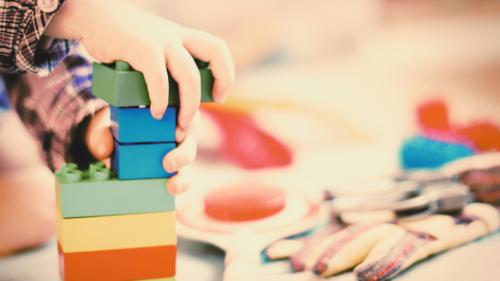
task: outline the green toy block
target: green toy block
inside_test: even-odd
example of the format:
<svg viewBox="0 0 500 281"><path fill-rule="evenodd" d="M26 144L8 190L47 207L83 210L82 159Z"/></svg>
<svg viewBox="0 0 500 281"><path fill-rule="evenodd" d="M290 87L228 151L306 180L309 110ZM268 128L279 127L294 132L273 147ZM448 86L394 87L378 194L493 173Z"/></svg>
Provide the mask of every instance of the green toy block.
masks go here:
<svg viewBox="0 0 500 281"><path fill-rule="evenodd" d="M62 167L60 171L56 173L56 185L57 203L63 218L69 218L118 215L170 211L175 210L175 199L166 189L166 179L130 180L118 180L109 169L105 168L104 163L100 163L91 164L88 170L84 171L79 170L75 164L70 163Z"/></svg>
<svg viewBox="0 0 500 281"><path fill-rule="evenodd" d="M117 107L144 106L150 105L150 101L143 73L133 70L129 64L120 60L112 64L107 64L93 63L93 76L92 91L95 96L104 100L110 104ZM213 102L212 93L214 78L206 62L196 61L199 68L201 81L201 102ZM168 75L169 79L169 106L179 106L180 103L178 85L171 75Z"/></svg>

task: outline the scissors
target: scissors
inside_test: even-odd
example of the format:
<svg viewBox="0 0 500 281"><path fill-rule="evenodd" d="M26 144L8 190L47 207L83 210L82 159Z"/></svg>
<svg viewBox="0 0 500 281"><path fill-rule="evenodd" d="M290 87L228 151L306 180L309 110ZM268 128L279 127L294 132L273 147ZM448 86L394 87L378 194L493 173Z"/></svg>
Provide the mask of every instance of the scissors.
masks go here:
<svg viewBox="0 0 500 281"><path fill-rule="evenodd" d="M331 210L333 215L335 215L345 223L350 224L364 222L383 222L413 220L419 219L437 213L450 213L461 210L468 202L472 201L472 195L469 190L469 187L461 183L452 181L448 181L423 185L415 182L393 183L393 188L387 191L370 194L358 195L340 195L331 199Z"/></svg>
<svg viewBox="0 0 500 281"><path fill-rule="evenodd" d="M437 170L406 172L390 180L385 180L380 184L388 186L381 192L357 194L335 194L331 188L326 189L326 196L331 202L332 213L346 223L351 223L373 221L395 221L414 220L437 213L451 213L460 211L467 203L471 202L474 198L466 179L466 175L472 171L482 171L486 173L496 167L500 167L500 153L487 153L464 158L450 163Z"/></svg>

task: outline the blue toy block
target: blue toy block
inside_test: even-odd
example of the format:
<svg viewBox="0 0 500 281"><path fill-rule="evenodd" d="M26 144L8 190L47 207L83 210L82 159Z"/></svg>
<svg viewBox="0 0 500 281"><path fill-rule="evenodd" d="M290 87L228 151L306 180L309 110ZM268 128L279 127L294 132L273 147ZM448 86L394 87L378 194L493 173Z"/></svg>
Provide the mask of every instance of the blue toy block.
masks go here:
<svg viewBox="0 0 500 281"><path fill-rule="evenodd" d="M162 164L163 158L165 155L176 147L176 143L159 143L137 144L122 144L114 140L115 150L113 157L112 165L113 171L117 174L118 178L123 180L136 179L159 178L164 178L171 177L174 173L167 173L164 169Z"/></svg>
<svg viewBox="0 0 500 281"><path fill-rule="evenodd" d="M421 169L436 169L449 162L455 160L473 155L474 153L473 149L464 144L458 144L435 140L421 136L416 136L406 140L403 144L400 150L400 161L402 168L406 170Z"/></svg>
<svg viewBox="0 0 500 281"><path fill-rule="evenodd" d="M111 106L111 118L113 122L112 131L114 138L120 143L146 143L169 142L175 142L175 133L177 121L177 109L174 107L168 107L166 112L161 120L157 120L152 117L148 107L141 108L137 107L124 108Z"/></svg>
<svg viewBox="0 0 500 281"><path fill-rule="evenodd" d="M91 164L88 170L82 171L78 169L76 165L70 163L65 165L56 174L56 194L57 204L63 218L94 217L171 211L175 211L175 199L165 188L167 179L146 179L122 181L117 179L110 170L106 168L102 162Z"/></svg>

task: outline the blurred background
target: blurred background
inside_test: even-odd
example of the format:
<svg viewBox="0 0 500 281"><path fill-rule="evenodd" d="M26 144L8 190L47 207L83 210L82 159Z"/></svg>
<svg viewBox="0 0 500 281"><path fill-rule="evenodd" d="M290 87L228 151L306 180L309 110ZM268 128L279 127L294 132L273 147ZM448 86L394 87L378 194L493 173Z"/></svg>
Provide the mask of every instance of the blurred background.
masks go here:
<svg viewBox="0 0 500 281"><path fill-rule="evenodd" d="M463 0L379 0L255 1L251 2L214 0L209 2L136 0L136 4L157 14L191 27L208 31L225 39L231 48L237 68L237 80L227 103L221 108L208 108L198 136L200 148L199 164L211 164L204 171L219 163L229 169L234 169L235 173L222 173L225 178L240 171L245 174L268 170L259 168L278 167L272 171L273 176L282 169L288 178L297 174L311 186L339 182L359 176L361 170L365 176L393 173L399 166L398 151L404 139L419 132L415 109L428 100L440 100L447 106L450 118L454 123L463 124L480 120L500 121L500 35L500 2L492 0L469 1ZM231 148L217 147L225 140L234 144L235 140L245 143L244 147L252 147L251 143L260 139L231 133L227 123L215 122L221 110L247 113L261 133L268 134L287 149L263 160L245 159L248 155L231 155ZM218 157L221 148L229 157Z"/></svg>
<svg viewBox="0 0 500 281"><path fill-rule="evenodd" d="M416 109L423 104L436 101L446 106L451 123L464 125L476 122L486 122L495 126L500 120L500 2L493 0L379 0L253 1L135 0L136 4L154 13L188 26L208 31L226 39L231 50L237 67L237 80L225 105L204 107L202 125L198 128L199 156L195 166L194 184L189 192L178 199L181 203L207 190L228 186L257 186L263 183L291 189L314 192L328 186L340 192L351 187L348 183L396 174L401 168L399 153L404 140L421 132ZM224 254L208 246L180 239L179 280L201 280L198 272L206 272L206 280L221 280ZM434 268L417 271L414 281L433 276L447 265L437 263ZM447 262L465 262L460 256ZM469 251L466 255L479 255L480 251ZM481 271L469 269L471 276Z"/></svg>

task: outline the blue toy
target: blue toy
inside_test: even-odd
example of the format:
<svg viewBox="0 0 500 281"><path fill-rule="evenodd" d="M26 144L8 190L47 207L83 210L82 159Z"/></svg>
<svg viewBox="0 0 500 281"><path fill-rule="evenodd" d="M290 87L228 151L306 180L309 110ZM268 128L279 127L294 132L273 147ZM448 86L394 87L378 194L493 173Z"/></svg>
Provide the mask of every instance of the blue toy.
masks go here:
<svg viewBox="0 0 500 281"><path fill-rule="evenodd" d="M169 142L175 142L175 131L177 123L177 109L174 107L168 107L162 119L158 120L154 119L151 115L149 107L145 107L141 108L137 107L117 107L111 106L111 120L113 121L112 132L115 139L120 143L146 143Z"/></svg>
<svg viewBox="0 0 500 281"><path fill-rule="evenodd" d="M115 149L112 161L112 167L119 179L123 180L136 179L159 178L165 178L174 175L166 172L163 167L162 162L165 155L176 147L176 143L158 143L136 144L122 144L116 141L114 141Z"/></svg>
<svg viewBox="0 0 500 281"><path fill-rule="evenodd" d="M449 162L462 158L470 156L474 154L474 150L468 146L464 144L451 143L442 141L435 140L421 136L416 136L406 140L403 144L400 150L400 161L402 168L406 170L419 169L436 169Z"/></svg>

